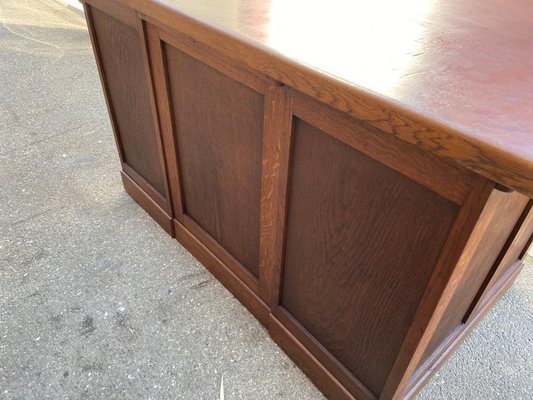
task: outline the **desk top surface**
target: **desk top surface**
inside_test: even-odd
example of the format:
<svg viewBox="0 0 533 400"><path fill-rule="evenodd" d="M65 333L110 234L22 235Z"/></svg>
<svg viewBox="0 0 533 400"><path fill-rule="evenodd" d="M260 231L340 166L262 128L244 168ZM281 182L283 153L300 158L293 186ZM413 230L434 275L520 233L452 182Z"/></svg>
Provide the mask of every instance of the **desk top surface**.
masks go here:
<svg viewBox="0 0 533 400"><path fill-rule="evenodd" d="M163 11L187 17L269 54L294 65L294 74L311 72L316 76L323 75L345 89L392 107L397 112L433 125L435 133L418 132L416 140L408 137L408 141L428 142L421 146L533 197L533 0L404 0L376 0L372 1L344 0L153 0L149 2L137 0L120 0L135 6L142 12L158 14L160 19L170 21ZM334 105L335 101L326 95L321 99ZM442 151L441 146L455 147L451 152ZM446 142L445 135L452 135L455 139ZM441 135L436 145L435 136Z"/></svg>

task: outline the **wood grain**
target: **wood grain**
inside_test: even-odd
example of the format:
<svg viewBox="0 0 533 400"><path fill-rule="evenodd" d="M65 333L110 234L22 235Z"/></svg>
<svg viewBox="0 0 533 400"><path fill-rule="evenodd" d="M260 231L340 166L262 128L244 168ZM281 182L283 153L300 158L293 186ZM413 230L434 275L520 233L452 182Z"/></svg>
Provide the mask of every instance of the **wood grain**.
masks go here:
<svg viewBox="0 0 533 400"><path fill-rule="evenodd" d="M162 50L162 44L159 33L155 27L146 22L146 37L147 53L149 57L150 68L152 75L157 112L161 133L162 149L165 163L171 203L172 216L183 217L183 212L182 195L179 168L179 163L174 132L174 123L170 109L170 97L167 78L165 61Z"/></svg>
<svg viewBox="0 0 533 400"><path fill-rule="evenodd" d="M262 95L165 43L164 50L168 71L169 84L180 166L184 211L237 260L255 276L259 277L259 237L261 166L264 104Z"/></svg>
<svg viewBox="0 0 533 400"><path fill-rule="evenodd" d="M154 121L149 100L148 84L143 67L141 45L138 31L93 7L91 11L96 38L102 61L102 69L106 77L109 100L113 110L123 155L123 161L129 165L160 193L165 195L165 180L161 167Z"/></svg>
<svg viewBox="0 0 533 400"><path fill-rule="evenodd" d="M123 149L119 134L117 122L114 110L112 106L107 81L104 71L102 57L99 48L92 15L92 9L93 7L85 3L83 5L89 34L91 41L97 67L101 84L104 94L105 101L109 116L118 153L121 165L124 166L124 160Z"/></svg>
<svg viewBox="0 0 533 400"><path fill-rule="evenodd" d="M212 273L214 277L224 285L254 316L262 325L267 326L268 322L270 309L260 298L260 297L245 284L194 235L181 224L177 219L173 220L176 239L196 258Z"/></svg>
<svg viewBox="0 0 533 400"><path fill-rule="evenodd" d="M97 0L81 0L82 3L90 5L91 10L95 8L131 27L132 28L137 30L138 26L139 20L138 14L135 9L124 5L117 1Z"/></svg>
<svg viewBox="0 0 533 400"><path fill-rule="evenodd" d="M164 207L167 213L172 214L172 204L169 186L167 176L167 169L160 126L160 121L158 113L155 95L155 84L157 80L150 60L151 56L149 53L149 41L146 22L138 18L137 28L139 35L139 40L141 51L141 59L144 69L147 84L148 94L148 100L153 121L153 126L156 142L157 154L160 168L162 172L164 191L160 193L165 200Z"/></svg>
<svg viewBox="0 0 533 400"><path fill-rule="evenodd" d="M506 293L516 279L523 268L523 263L517 261L499 277L498 281L491 289L486 298L472 316L465 324L457 326L456 330L442 343L438 352L434 352L428 359L411 377L407 386L403 388L398 397L404 400L413 399L422 388L424 384L429 381L438 369L453 353L456 348L467 338L470 333L490 310L495 303Z"/></svg>
<svg viewBox="0 0 533 400"><path fill-rule="evenodd" d="M269 331L274 341L282 348L283 348L302 370L320 389L329 399L356 400L375 400L375 398L370 392L355 397L341 385L331 373L310 353L308 349L299 342L284 325L279 322L272 314L270 314L269 327Z"/></svg>
<svg viewBox="0 0 533 400"><path fill-rule="evenodd" d="M272 308L279 303L279 296L285 232L287 187L292 136L292 101L293 93L291 89L285 86L271 86L267 92L265 99L265 113L262 166L261 195L260 246L260 288L262 297Z"/></svg>
<svg viewBox="0 0 533 400"><path fill-rule="evenodd" d="M530 144L531 110L533 103L533 81L529 72L533 67L532 2L522 0L506 6L505 17L501 12L502 0L489 0L481 8L476 0L450 4L450 0L440 0L426 4L418 2L404 4L383 24L372 23L385 17L381 10L400 6L397 2L383 1L372 6L361 3L334 2L325 7L321 3L305 4L306 13L317 16L326 25L318 29L311 18L288 18L295 3L267 3L257 0L238 2L215 0L200 2L192 0L120 0L159 23L189 36L260 72L429 152L456 162L477 173L533 197L533 148ZM397 54L402 63L392 69L390 54ZM301 37L317 37L312 46L304 46ZM356 18L358 22L337 21L347 17ZM393 78L387 87L382 84L386 81L391 73ZM485 29L487 20L491 21L492 30ZM377 25L391 30L376 30ZM505 34L505 40L493 35Z"/></svg>
<svg viewBox="0 0 533 400"><path fill-rule="evenodd" d="M395 362L379 400L401 399L403 395L403 391L416 368L432 336L439 326L440 318L444 312L448 303L467 264L461 261L464 251L475 228L486 203L494 187L494 183L477 176L469 195L459 212L447 239L437 264L434 269L419 306L413 319Z"/></svg>
<svg viewBox="0 0 533 400"><path fill-rule="evenodd" d="M382 132L363 121L352 118L346 114L319 103L307 96L296 93L294 101L294 114L299 117L309 122L320 129L325 130L339 140L348 145L355 148L366 155L403 174L434 191L441 196L461 205L469 193L474 177L473 173L454 164L447 162L441 158L432 155Z"/></svg>
<svg viewBox="0 0 533 400"><path fill-rule="evenodd" d="M311 354L316 361L321 367L326 369L334 378L332 380L335 385L339 385L357 399L375 399L375 395L360 381L335 357L293 316L283 307L277 306L272 309L272 315L275 320L284 327L285 331L289 332L297 346L305 348L305 351Z"/></svg>
<svg viewBox="0 0 533 400"><path fill-rule="evenodd" d="M496 260L521 215L528 200L525 196L515 192L505 193L495 189L489 198L475 230L471 237L462 261L466 265L451 297L440 319L439 326L428 345L420 362L424 362L459 324L464 323L465 316Z"/></svg>
<svg viewBox="0 0 533 400"><path fill-rule="evenodd" d="M530 239L533 234L533 200L529 200L528 204L523 210L512 231L508 236L505 244L502 248L498 257L492 266L491 270L487 275L463 320L464 323L483 304L493 288L500 280L501 276L517 262L522 259L521 254L524 248L526 248ZM514 203L518 203L517 210L510 210L507 216L502 215L500 219L504 219L502 225L507 225L509 218L511 221L525 202L518 199L520 196L515 195ZM504 210L509 208L509 204L500 208L503 215ZM502 229L499 225L496 230ZM486 249L492 249L488 245ZM522 200L527 201L527 198Z"/></svg>
<svg viewBox="0 0 533 400"><path fill-rule="evenodd" d="M185 228L195 237L199 240L224 264L225 268L229 269L245 285L255 293L259 294L259 285L257 277L254 275L239 262L228 250L223 247L193 219L189 215L185 214L182 218L179 219L180 224Z"/></svg>
<svg viewBox="0 0 533 400"><path fill-rule="evenodd" d="M457 206L427 189L369 158L303 121L296 119L290 177L286 244L281 303L306 329L358 379L376 395L380 393L397 354L458 210Z"/></svg>
<svg viewBox="0 0 533 400"><path fill-rule="evenodd" d="M190 37L175 31L169 31L163 27L159 29L160 39L196 59L206 64L227 76L242 83L260 93L265 94L269 87L273 85L277 85L277 82L267 76L247 67L238 61L233 59L206 45ZM150 18L147 20L158 23Z"/></svg>

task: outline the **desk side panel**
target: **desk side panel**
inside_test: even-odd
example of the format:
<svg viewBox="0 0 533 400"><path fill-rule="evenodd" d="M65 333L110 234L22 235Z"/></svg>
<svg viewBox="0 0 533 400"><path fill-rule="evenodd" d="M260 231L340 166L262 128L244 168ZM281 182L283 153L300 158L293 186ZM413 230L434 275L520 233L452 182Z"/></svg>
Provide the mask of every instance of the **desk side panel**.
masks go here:
<svg viewBox="0 0 533 400"><path fill-rule="evenodd" d="M452 353L455 348L462 342L493 305L509 288L522 269L521 254L533 230L533 214L531 210L532 202L526 197L515 192L509 193L494 188L487 201L465 248L455 268L458 272L450 284L451 289L442 312L439 316L434 331L423 349L417 366L402 391L406 399L415 395L438 368Z"/></svg>
<svg viewBox="0 0 533 400"><path fill-rule="evenodd" d="M458 206L425 187L350 147L306 122L295 117L293 150L289 175L289 185L285 258L283 270L280 306L315 340L377 397L381 392L458 212Z"/></svg>
<svg viewBox="0 0 533 400"><path fill-rule="evenodd" d="M506 193L495 189L490 197L480 218L479 223L480 227L469 241L476 244L465 249L464 257L469 257L468 265L444 313L437 329L421 359L421 365L445 342L447 337L453 333L455 329L467 321L469 308L475 305L476 294L482 289L483 282L495 274L499 275L510 267L518 258L519 254L514 254L513 260L499 258L500 254L504 255L506 242L513 239L511 235L521 216L528 201L526 197L516 192ZM505 261L500 268L501 261Z"/></svg>

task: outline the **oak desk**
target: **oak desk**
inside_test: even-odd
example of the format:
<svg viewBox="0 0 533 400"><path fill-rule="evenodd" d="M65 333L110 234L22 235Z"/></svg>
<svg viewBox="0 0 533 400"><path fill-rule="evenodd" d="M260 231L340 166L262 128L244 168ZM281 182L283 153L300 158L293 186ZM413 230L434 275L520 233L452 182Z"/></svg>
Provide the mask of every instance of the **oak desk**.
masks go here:
<svg viewBox="0 0 533 400"><path fill-rule="evenodd" d="M272 336L328 397L338 399L396 399L412 397L519 274L533 229L533 5L529 0L429 1L319 2L278 0L84 0L87 19L122 164L122 177L127 192L171 235L176 237L265 325Z"/></svg>

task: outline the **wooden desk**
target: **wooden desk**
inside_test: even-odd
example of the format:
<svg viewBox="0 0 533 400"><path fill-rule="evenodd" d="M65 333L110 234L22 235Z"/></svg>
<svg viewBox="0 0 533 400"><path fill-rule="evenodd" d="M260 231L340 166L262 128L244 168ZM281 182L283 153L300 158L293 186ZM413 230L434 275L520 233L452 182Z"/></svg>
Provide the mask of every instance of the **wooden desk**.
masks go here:
<svg viewBox="0 0 533 400"><path fill-rule="evenodd" d="M124 188L170 235L174 235L264 324L272 336L327 396L336 399L396 399L412 397L518 275L533 232L533 29L533 6L530 1L426 1L326 2L258 0L84 0L87 19L122 164Z"/></svg>

